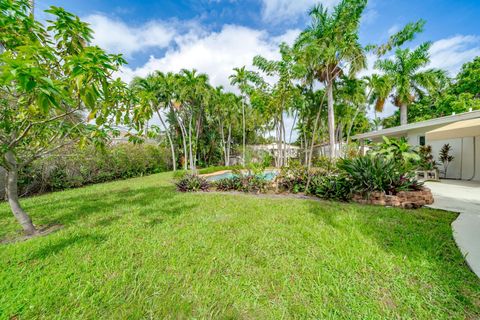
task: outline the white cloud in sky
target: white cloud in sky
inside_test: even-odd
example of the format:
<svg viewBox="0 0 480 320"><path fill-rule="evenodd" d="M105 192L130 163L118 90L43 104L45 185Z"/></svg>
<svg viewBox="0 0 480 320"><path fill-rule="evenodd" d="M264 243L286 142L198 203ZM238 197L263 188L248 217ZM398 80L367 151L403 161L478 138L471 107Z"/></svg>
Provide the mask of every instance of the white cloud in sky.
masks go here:
<svg viewBox="0 0 480 320"><path fill-rule="evenodd" d="M450 76L455 76L460 70L462 65L467 62L473 60L476 56L480 56L480 37L471 35L458 35L448 38L439 40L434 42L430 50L431 60L429 67L434 68L439 68L448 71Z"/></svg>
<svg viewBox="0 0 480 320"><path fill-rule="evenodd" d="M279 59L278 44L284 41L291 45L301 31L297 29L290 29L279 35L274 36L265 31L237 25L226 25L220 30L216 32L208 32L195 22L171 23L167 24L161 21L148 22L140 26L129 26L120 20L111 19L99 14L86 17L95 32L95 43L111 52L126 54L127 58L138 52L144 52L150 48L164 48L167 52L162 56L153 56L142 66L135 68L124 66L120 75L125 81L129 81L135 76L144 76L156 70L177 72L183 69L196 69L200 72L208 74L212 85L216 86L221 85L232 92L237 90L230 85L228 77L233 73L233 67L240 67L244 65L248 68L252 68L252 60L255 55L261 55L269 59ZM463 64L480 55L480 37L471 35L459 35L452 37L435 41L430 49L431 61L429 67L446 69L452 77L457 74ZM308 1L292 4L286 2L265 0L272 6L294 11L301 7L307 10L311 3L307 5ZM372 68L376 58L373 54L367 54L368 68L360 73L359 76L369 75L376 71ZM389 101L385 107L385 111L378 116L384 117L390 115L397 109ZM390 28L389 33L393 33L398 26L394 25ZM286 119L290 127L294 119ZM369 111L369 116L373 118L373 111ZM337 1L326 1L333 4Z"/></svg>
<svg viewBox="0 0 480 320"><path fill-rule="evenodd" d="M122 78L127 81L134 76L144 76L156 70L177 72L183 69L196 69L200 72L208 74L213 86L223 85L227 90L236 90L230 86L228 77L233 73L233 68L245 65L248 68L252 68L252 60L255 55L261 55L269 59L279 59L278 44L282 41L288 42L295 38L299 31L288 30L283 36L272 37L266 32L235 25L226 25L218 32L213 32L209 34L196 35L194 32L178 36L173 40L177 45L173 48L168 50L163 57L151 56L147 63L139 68L133 69L128 67L123 68Z"/></svg>
<svg viewBox="0 0 480 320"><path fill-rule="evenodd" d="M329 8L330 8L339 3L339 0L271 0L262 0L263 6L262 16L264 20L272 23L276 23L281 22L284 20L293 20L297 19L301 15L306 15L309 9L315 5L320 3Z"/></svg>
<svg viewBox="0 0 480 320"><path fill-rule="evenodd" d="M88 22L95 33L93 43L103 48L112 53L122 53L128 57L137 52L141 52L149 48L164 48L168 47L176 34L176 30L159 21L151 21L138 27L132 27L120 20L115 20L99 14L93 14L84 18L84 21Z"/></svg>

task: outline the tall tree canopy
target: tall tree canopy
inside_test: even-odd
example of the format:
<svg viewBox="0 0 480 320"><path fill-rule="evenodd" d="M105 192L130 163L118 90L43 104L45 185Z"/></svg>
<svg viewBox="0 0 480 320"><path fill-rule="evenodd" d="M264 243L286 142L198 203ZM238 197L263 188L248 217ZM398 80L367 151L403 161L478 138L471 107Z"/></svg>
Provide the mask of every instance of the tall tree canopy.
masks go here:
<svg viewBox="0 0 480 320"><path fill-rule="evenodd" d="M46 27L35 19L26 0L7 0L0 2L0 43L2 50L0 57L0 105L0 163L7 172L6 194L13 213L27 234L35 233L36 229L27 213L23 210L18 200L17 187L18 171L34 160L49 154L67 144L92 142L99 144L108 136L106 132L114 121L129 120L128 105L124 103L126 96L125 84L119 80L114 80L112 75L124 62L121 56L109 54L98 47L89 45L93 31L77 17L58 7L52 7L45 11L53 16Z"/></svg>

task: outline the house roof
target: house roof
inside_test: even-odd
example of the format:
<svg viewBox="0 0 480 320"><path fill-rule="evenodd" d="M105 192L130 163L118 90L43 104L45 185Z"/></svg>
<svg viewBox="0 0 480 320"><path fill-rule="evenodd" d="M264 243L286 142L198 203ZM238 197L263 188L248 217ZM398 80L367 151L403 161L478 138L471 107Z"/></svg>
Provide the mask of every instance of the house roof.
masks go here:
<svg viewBox="0 0 480 320"><path fill-rule="evenodd" d="M478 119L473 119L455 122L441 127L433 130L426 133L426 136L429 141L435 140L456 139L454 138L471 137L480 136L480 118L476 118Z"/></svg>
<svg viewBox="0 0 480 320"><path fill-rule="evenodd" d="M376 138L378 137L404 134L411 130L416 129L425 128L442 125L445 125L456 122L461 121L473 119L480 118L480 110L476 110L459 114L442 117L428 120L395 127L386 129L359 134L352 137L352 139L356 140Z"/></svg>

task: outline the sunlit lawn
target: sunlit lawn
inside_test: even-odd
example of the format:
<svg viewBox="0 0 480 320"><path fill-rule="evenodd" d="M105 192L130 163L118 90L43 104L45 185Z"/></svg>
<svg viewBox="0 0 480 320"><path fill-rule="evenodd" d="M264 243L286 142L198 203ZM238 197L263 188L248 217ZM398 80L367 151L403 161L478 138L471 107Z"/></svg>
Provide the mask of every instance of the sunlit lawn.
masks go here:
<svg viewBox="0 0 480 320"><path fill-rule="evenodd" d="M66 227L54 234L20 243L0 245L0 318L17 317L21 319L97 319L182 318L279 319L283 318L388 319L398 318L433 319L476 319L480 317L480 282L466 266L453 240L450 224L455 218L456 214L426 209L415 211L294 199L262 198L248 195L188 194L176 193L171 183L171 174L158 175L60 192L23 200L24 205L37 224L61 223ZM0 238L12 237L18 229L5 203L0 206Z"/></svg>

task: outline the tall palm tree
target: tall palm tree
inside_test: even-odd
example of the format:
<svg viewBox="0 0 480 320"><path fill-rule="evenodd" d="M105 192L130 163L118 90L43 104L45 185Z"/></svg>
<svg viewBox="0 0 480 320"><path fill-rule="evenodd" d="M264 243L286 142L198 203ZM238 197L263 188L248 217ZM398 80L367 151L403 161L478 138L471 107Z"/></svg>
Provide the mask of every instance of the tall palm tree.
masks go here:
<svg viewBox="0 0 480 320"><path fill-rule="evenodd" d="M299 59L307 71L306 79L311 81L315 79L325 84L328 107L328 125L330 149L330 158L335 157L336 153L334 103L334 87L336 79L345 73L347 67L351 76L366 66L366 58L364 50L359 41L359 26L361 16L367 4L367 0L342 0L338 6L331 13L322 5L315 6L310 12L311 24L297 39L295 46L299 53Z"/></svg>
<svg viewBox="0 0 480 320"><path fill-rule="evenodd" d="M195 171L196 163L197 149L198 139L201 132L204 108L210 98L210 93L213 91L208 82L209 80L207 74L200 74L195 70L187 70L183 69L180 73L179 84L180 82L179 94L181 102L186 108L188 132L189 150L190 169Z"/></svg>
<svg viewBox="0 0 480 320"><path fill-rule="evenodd" d="M392 82L389 76L385 75L373 74L372 75L364 77L365 82L368 89L367 102L369 105L373 105L373 110L375 115L375 119L377 119L377 113L383 112L384 108L385 102L392 89Z"/></svg>
<svg viewBox="0 0 480 320"><path fill-rule="evenodd" d="M248 83L249 81L249 71L247 71L245 66L239 68L235 68L233 69L235 73L229 77L232 85L236 85L239 87L242 97L242 141L242 164L245 165L246 153L246 126L245 115L246 93L249 87Z"/></svg>
<svg viewBox="0 0 480 320"><path fill-rule="evenodd" d="M379 97L377 104L377 110L381 110L389 94L392 94L394 105L400 108L400 124L405 126L408 122L407 108L416 98L425 94L425 92L434 89L439 79L444 77L444 72L436 69L430 69L424 70L430 61L429 52L432 43L423 43L414 50L406 49L397 49L393 59L384 59L376 62L375 67L383 72L387 78L387 87L391 87L386 96L384 91Z"/></svg>
<svg viewBox="0 0 480 320"><path fill-rule="evenodd" d="M169 130L161 114L163 108L164 108L170 103L170 93L165 85L165 81L166 79L163 73L157 72L155 74L151 74L144 78L133 78L131 85L133 89L139 97L140 102L145 104L150 109L149 112L150 117L155 113L158 117L169 142L171 152L173 171L176 171L176 160L174 143Z"/></svg>

